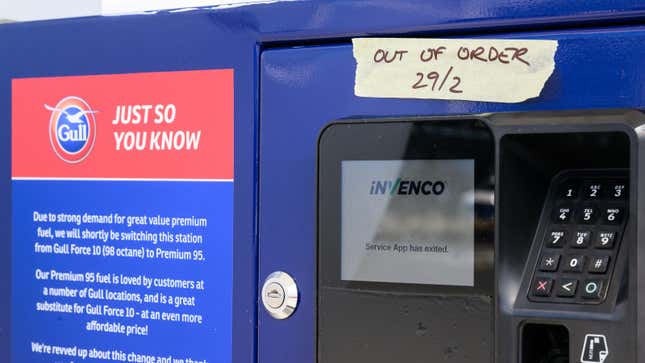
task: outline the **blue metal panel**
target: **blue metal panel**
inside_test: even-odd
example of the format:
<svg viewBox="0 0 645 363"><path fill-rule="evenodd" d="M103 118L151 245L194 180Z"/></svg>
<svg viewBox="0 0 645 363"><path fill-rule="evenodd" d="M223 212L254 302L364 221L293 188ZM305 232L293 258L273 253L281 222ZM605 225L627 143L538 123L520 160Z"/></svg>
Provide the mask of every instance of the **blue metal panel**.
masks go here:
<svg viewBox="0 0 645 363"><path fill-rule="evenodd" d="M259 4L215 7L216 11L199 10L192 13L217 14L216 18L222 32L249 33L260 43L302 41L315 42L326 39L381 34L393 34L466 32L547 27L556 27L636 21L645 17L645 3L638 0L606 0L590 2L563 2L555 0L465 0L461 1L445 0L288 0L264 3L260 0Z"/></svg>
<svg viewBox="0 0 645 363"><path fill-rule="evenodd" d="M234 362L250 362L255 359L256 269L255 206L257 147L257 71L259 50L270 42L285 44L295 40L313 43L373 34L444 34L515 29L636 21L645 18L645 3L627 0L565 3L552 0L468 0L464 1L386 0L298 1L179 13L102 18L86 18L0 26L0 211L0 267L0 293L0 361L9 361L9 340L11 249L10 166L11 78L222 68L235 68L235 155ZM559 68L549 82L543 98L514 106L461 102L378 100L357 99L352 95L353 61L348 45L294 50L271 50L265 56L263 94L262 191L262 277L273 268L292 268L305 293L299 313L282 326L261 315L262 353L276 360L288 357L290 361L313 361L314 175L315 137L322 124L334 118L355 115L443 114L502 110L625 106L636 107L642 104L642 89L638 67L642 55L640 29L624 29L618 32L614 30L592 30L575 36L567 35L569 44L558 52ZM286 338L299 335L287 352L279 349ZM606 67L610 62L620 62L616 68Z"/></svg>
<svg viewBox="0 0 645 363"><path fill-rule="evenodd" d="M323 38L343 38L368 35L392 33L434 33L459 32L479 30L538 27L569 26L588 23L628 21L642 18L645 14L645 3L639 0L580 2L564 2L553 0L466 0L462 1L442 0L408 0L402 1L380 0L349 0L297 1L288 2L250 9L247 13L249 23L253 23L260 34L260 39L264 41L313 40Z"/></svg>
<svg viewBox="0 0 645 363"><path fill-rule="evenodd" d="M315 180L317 136L323 127L332 120L357 116L371 117L417 115L442 115L510 111L600 108L642 108L645 104L644 74L642 67L645 54L645 27L624 28L505 35L508 38L529 38L558 39L560 43L556 56L556 70L547 83L540 97L520 104L504 104L458 101L382 99L359 98L354 96L354 76L355 62L350 44L300 48L276 49L264 52L261 62L260 183L259 216L260 276L265 276L273 270L282 269L293 275L301 289L301 303L295 314L287 321L275 321L262 311L258 316L260 328L258 346L260 363L288 362L315 363L315 248Z"/></svg>
<svg viewBox="0 0 645 363"><path fill-rule="evenodd" d="M220 68L235 68L235 135L234 282L233 341L233 362L251 362L255 360L256 271L255 206L255 98L256 82L255 41L245 32L230 33L225 23L234 19L233 15L202 13L196 14L164 14L160 15L85 19L4 25L0 27L0 238L0 340L0 362L9 362L9 336L11 263L10 259L11 223L10 185L11 167L11 78L185 70Z"/></svg>

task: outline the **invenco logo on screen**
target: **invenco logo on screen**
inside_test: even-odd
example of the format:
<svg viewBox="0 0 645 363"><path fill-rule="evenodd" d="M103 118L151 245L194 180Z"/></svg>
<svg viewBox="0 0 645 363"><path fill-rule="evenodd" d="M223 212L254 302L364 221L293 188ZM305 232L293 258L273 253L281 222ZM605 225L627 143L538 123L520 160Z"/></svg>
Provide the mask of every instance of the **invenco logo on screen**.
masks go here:
<svg viewBox="0 0 645 363"><path fill-rule="evenodd" d="M50 142L54 151L59 158L68 163L78 163L85 159L92 150L96 136L96 122L94 116L98 111L92 110L88 103L78 97L71 96L63 99L57 103L54 108L46 104L43 106L51 112L49 127Z"/></svg>
<svg viewBox="0 0 645 363"><path fill-rule="evenodd" d="M395 180L372 180L369 195L440 195L445 191L446 183L442 181L416 180L410 180L399 178Z"/></svg>

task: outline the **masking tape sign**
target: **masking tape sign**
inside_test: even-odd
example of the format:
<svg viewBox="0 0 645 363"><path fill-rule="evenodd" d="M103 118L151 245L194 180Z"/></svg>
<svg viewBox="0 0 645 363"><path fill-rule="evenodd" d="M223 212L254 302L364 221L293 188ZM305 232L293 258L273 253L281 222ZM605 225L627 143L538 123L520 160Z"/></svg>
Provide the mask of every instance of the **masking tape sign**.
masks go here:
<svg viewBox="0 0 645 363"><path fill-rule="evenodd" d="M355 38L353 42L353 54L357 63L355 79L355 95L361 97L433 99L517 103L539 96L546 82L555 69L555 54L559 43L553 40L453 39L441 39Z"/></svg>

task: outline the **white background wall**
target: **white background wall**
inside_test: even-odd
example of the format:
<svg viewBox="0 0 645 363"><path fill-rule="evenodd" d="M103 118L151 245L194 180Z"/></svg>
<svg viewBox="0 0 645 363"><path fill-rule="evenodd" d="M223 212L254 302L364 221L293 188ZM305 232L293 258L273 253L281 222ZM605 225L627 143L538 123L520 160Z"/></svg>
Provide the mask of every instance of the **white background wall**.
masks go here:
<svg viewBox="0 0 645 363"><path fill-rule="evenodd" d="M100 11L101 5L101 0L55 0L50 1L36 0L0 0L0 18L15 20L30 20L54 18L92 15Z"/></svg>
<svg viewBox="0 0 645 363"><path fill-rule="evenodd" d="M0 19L5 19L17 21L23 21L97 15L106 15L151 10L169 9L237 3L250 2L250 0L0 0Z"/></svg>
<svg viewBox="0 0 645 363"><path fill-rule="evenodd" d="M9 6L8 8L9 1L7 0L0 0L0 22L4 18L2 17L7 15L9 11Z"/></svg>

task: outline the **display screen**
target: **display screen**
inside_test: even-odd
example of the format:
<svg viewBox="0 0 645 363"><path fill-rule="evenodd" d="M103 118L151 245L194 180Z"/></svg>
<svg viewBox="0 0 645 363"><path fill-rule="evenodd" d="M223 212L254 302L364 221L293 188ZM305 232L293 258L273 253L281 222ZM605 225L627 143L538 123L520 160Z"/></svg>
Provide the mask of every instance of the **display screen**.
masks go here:
<svg viewBox="0 0 645 363"><path fill-rule="evenodd" d="M342 160L341 260L341 279L347 281L360 281L458 286L474 286L474 227L475 161L471 159L444 159L440 160Z"/></svg>

